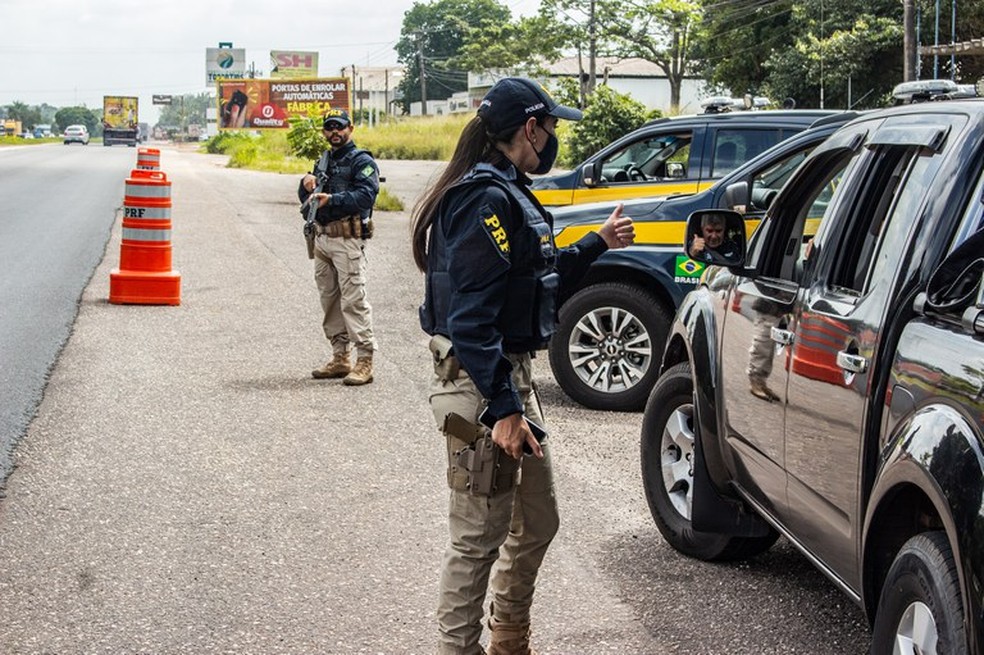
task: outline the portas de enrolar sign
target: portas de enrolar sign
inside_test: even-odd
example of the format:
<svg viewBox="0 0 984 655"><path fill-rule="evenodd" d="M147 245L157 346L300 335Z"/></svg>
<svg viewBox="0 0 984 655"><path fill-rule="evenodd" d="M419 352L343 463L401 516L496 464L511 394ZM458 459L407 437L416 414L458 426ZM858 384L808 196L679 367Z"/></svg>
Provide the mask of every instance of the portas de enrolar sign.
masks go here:
<svg viewBox="0 0 984 655"><path fill-rule="evenodd" d="M235 80L218 80L217 90L220 129L285 129L289 127L288 119L292 117L303 117L311 114L322 115L331 108L350 110L351 104L350 80L346 78L319 78L299 80L263 80L257 79Z"/></svg>

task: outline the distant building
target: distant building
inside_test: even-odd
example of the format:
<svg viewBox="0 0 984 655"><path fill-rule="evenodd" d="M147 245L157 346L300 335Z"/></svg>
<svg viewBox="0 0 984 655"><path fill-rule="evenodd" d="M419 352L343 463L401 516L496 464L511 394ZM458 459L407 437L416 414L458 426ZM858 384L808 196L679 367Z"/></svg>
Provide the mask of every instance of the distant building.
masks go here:
<svg viewBox="0 0 984 655"><path fill-rule="evenodd" d="M670 110L670 83L657 64L638 58L620 59L609 57L596 58L596 77L598 85L606 85L620 93L629 95L649 109L658 109L667 114ZM468 91L457 94L446 100L428 100L428 114L435 115L475 111L482 98L495 81L508 74L468 73ZM702 79L685 77L681 86L679 112L683 114L701 113L700 101L711 93ZM548 76L542 80L549 86L550 81L565 78L577 79L579 74L577 57L568 57L547 66ZM411 106L411 115L421 115L421 102L413 102ZM582 60L586 68L587 62Z"/></svg>
<svg viewBox="0 0 984 655"><path fill-rule="evenodd" d="M383 66L379 67L361 66L342 67L339 76L349 78L352 90L352 112L369 111L382 112L388 114L398 114L402 112L400 107L393 108L397 98L397 88L403 78L403 66Z"/></svg>

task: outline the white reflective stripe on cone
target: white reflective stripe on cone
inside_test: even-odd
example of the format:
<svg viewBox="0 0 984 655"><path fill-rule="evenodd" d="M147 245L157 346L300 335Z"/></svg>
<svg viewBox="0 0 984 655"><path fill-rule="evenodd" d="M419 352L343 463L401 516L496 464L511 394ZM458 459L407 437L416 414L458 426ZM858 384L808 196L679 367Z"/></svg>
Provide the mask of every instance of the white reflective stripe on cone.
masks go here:
<svg viewBox="0 0 984 655"><path fill-rule="evenodd" d="M151 185L126 183L125 188L125 194L127 197L150 198L170 198L170 184L159 184Z"/></svg>
<svg viewBox="0 0 984 655"><path fill-rule="evenodd" d="M151 230L147 229L131 228L124 227L122 230L122 239L133 241L151 241L162 242L171 240L171 230L167 229Z"/></svg>

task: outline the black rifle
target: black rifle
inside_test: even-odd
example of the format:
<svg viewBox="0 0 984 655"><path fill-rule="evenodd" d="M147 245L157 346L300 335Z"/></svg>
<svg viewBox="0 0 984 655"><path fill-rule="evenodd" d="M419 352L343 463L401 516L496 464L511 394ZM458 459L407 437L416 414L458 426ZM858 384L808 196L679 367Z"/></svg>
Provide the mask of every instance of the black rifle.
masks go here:
<svg viewBox="0 0 984 655"><path fill-rule="evenodd" d="M316 185L309 196L301 206L301 210L304 215L305 221L303 232L306 242L309 260L314 258L314 249L316 217L319 207L319 201L314 195L321 193L328 182L329 177L321 167L319 162L313 173L316 179Z"/></svg>

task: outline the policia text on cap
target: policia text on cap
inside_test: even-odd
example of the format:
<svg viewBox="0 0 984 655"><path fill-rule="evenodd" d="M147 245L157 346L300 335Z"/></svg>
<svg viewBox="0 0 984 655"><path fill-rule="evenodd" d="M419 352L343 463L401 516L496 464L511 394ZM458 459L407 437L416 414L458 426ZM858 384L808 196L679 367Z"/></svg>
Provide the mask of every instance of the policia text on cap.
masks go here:
<svg viewBox="0 0 984 655"><path fill-rule="evenodd" d="M413 258L425 275L424 301L419 311L422 328L429 334L434 369L429 403L447 441L450 539L441 574L438 612L440 653L473 655L483 652L479 643L487 586L492 591L490 655L529 654L530 609L538 569L558 526L548 443L538 444L526 420L545 426L532 379L531 353L544 347L555 329L558 298L564 287L574 284L605 249L625 247L635 241L632 221L617 208L599 230L560 250L553 242L551 217L529 191L527 174L549 172L557 153L556 120L579 120L582 112L557 104L539 84L525 78L506 78L496 83L484 98L476 116L463 131L449 165L413 211ZM492 432L477 426L484 409ZM522 458L524 444L534 456Z"/></svg>

